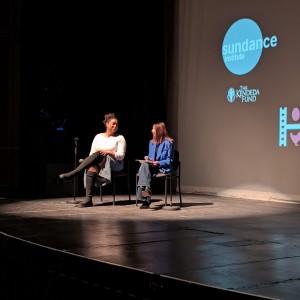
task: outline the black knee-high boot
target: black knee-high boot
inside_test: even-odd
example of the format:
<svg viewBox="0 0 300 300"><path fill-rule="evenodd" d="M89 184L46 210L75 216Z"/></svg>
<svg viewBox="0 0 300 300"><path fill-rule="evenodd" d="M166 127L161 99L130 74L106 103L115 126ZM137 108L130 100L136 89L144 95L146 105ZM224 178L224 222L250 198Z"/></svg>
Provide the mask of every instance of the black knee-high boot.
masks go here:
<svg viewBox="0 0 300 300"><path fill-rule="evenodd" d="M94 164L95 163L101 163L101 167L103 168L105 163L106 157L107 156L103 156L98 152L96 152L94 153L83 160L79 166L75 169L67 173L61 174L60 173L59 178L63 180L65 179L69 179L73 178L76 174L90 165Z"/></svg>
<svg viewBox="0 0 300 300"><path fill-rule="evenodd" d="M92 198L93 196L93 191L95 184L97 174L93 172L88 171L86 174L86 197L84 201L80 203L79 203L78 207L88 207L93 206Z"/></svg>

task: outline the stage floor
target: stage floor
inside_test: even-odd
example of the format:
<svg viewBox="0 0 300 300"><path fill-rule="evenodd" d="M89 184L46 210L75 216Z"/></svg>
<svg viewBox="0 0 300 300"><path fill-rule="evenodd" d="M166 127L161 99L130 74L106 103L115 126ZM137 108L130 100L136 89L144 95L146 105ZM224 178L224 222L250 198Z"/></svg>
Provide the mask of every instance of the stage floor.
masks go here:
<svg viewBox="0 0 300 300"><path fill-rule="evenodd" d="M151 209L139 209L140 203L136 207L135 196L130 204L127 195L118 195L114 207L111 195L104 195L102 204L98 196L94 197L94 207L79 208L65 202L74 198L34 199L0 199L0 232L28 241L101 261L143 270L189 281L240 292L275 299L296 300L300 299L300 205L296 203L256 200L252 200L183 194L183 206L179 209L164 208L164 196L154 194ZM178 195L173 197L174 208L178 208Z"/></svg>

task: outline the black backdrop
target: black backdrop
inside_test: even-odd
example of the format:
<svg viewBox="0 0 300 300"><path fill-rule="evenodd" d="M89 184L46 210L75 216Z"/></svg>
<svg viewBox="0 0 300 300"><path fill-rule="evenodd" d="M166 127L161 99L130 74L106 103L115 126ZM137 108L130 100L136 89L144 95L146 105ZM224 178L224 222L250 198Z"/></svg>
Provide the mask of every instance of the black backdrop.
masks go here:
<svg viewBox="0 0 300 300"><path fill-rule="evenodd" d="M41 187L45 179L44 168L45 164L74 163L74 138L79 136L78 147L78 158L88 155L93 137L105 129L102 122L104 114L114 112L118 116L120 124L119 132L125 135L128 145L128 154L131 159L143 156L147 151L148 141L151 137L151 127L154 122L164 120L166 108L163 97L164 47L164 14L163 1L122 1L97 4L93 1L80 3L49 0L45 1L23 1L21 15L21 134L22 138L21 149L21 159L24 171L23 186L37 194L44 192ZM34 179L38 175L40 183L36 184ZM63 127L64 131L57 131L57 127Z"/></svg>

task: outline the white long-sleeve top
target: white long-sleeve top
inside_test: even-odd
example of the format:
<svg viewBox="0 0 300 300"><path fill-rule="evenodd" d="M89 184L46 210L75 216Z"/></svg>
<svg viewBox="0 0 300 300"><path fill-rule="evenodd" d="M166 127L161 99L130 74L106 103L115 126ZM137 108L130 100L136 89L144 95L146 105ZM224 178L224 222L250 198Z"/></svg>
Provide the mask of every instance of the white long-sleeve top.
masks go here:
<svg viewBox="0 0 300 300"><path fill-rule="evenodd" d="M106 137L103 133L98 133L94 138L91 146L90 155L100 150L109 151L113 151L115 154L115 159L118 160L123 160L125 156L126 152L126 141L123 135L119 134L115 136Z"/></svg>

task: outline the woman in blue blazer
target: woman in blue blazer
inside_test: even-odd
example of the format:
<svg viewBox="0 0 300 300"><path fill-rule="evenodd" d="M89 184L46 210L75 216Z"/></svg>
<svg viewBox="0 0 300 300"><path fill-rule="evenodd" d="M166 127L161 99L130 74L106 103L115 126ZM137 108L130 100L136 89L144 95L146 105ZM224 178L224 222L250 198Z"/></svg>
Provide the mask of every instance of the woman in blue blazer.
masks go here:
<svg viewBox="0 0 300 300"><path fill-rule="evenodd" d="M169 136L165 123L161 122L154 124L151 131L153 136L149 143L149 147L148 156L145 156L145 161L142 162L138 172L137 193L137 199L142 201L141 209L150 207L151 199L151 179L156 176L160 172L165 173L169 173L171 169L171 163L173 159L174 155L174 149L173 144L174 140Z"/></svg>

